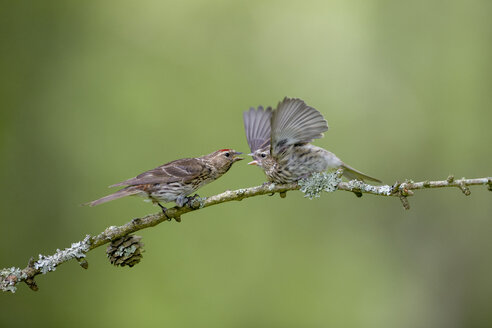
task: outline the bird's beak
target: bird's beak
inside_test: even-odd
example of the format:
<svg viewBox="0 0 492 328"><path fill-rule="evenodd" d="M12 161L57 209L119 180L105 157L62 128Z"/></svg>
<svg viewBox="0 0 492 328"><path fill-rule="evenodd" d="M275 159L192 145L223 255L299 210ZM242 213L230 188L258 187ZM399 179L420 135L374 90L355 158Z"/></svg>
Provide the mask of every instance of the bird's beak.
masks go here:
<svg viewBox="0 0 492 328"><path fill-rule="evenodd" d="M236 157L242 154L242 152L234 152L233 155L233 162L240 161L238 160L242 160L245 158L240 157Z"/></svg>
<svg viewBox="0 0 492 328"><path fill-rule="evenodd" d="M258 161L256 160L249 162L248 165L258 165Z"/></svg>
<svg viewBox="0 0 492 328"><path fill-rule="evenodd" d="M255 154L253 153L249 153L248 156L253 156Z"/></svg>

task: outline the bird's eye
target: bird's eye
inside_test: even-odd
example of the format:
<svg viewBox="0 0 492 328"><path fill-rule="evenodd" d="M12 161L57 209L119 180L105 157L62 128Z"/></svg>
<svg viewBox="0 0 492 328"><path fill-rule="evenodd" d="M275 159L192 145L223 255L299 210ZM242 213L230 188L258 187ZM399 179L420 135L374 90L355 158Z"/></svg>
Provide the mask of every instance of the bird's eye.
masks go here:
<svg viewBox="0 0 492 328"><path fill-rule="evenodd" d="M261 157L264 158L266 157L266 154L265 153L261 153Z"/></svg>
<svg viewBox="0 0 492 328"><path fill-rule="evenodd" d="M228 152L227 151L224 155L227 157L230 157L230 153Z"/></svg>

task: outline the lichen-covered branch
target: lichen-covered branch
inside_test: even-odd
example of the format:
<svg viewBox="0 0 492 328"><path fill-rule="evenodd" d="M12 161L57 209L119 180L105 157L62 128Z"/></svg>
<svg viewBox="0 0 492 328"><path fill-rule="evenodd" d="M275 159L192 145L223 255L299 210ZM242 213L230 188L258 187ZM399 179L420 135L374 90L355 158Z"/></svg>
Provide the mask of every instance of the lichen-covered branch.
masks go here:
<svg viewBox="0 0 492 328"><path fill-rule="evenodd" d="M466 195L470 195L470 186L481 185L485 186L492 192L492 177L469 179L456 179L452 176L440 181L429 181L415 182L408 180L390 185L373 186L357 180L346 182L341 181L341 170L335 172L315 174L309 178L301 181L297 184L276 185L271 183L266 183L260 186L228 191L206 198L195 198L190 206L168 208L166 215L161 212L134 219L121 226L110 226L98 235L92 236L88 235L81 241L73 243L70 247L60 250L49 256L39 255L37 260L31 259L25 269L13 267L0 270L0 290L4 291L15 292L18 282L25 282L33 291L38 289L33 277L41 274L45 274L56 269L59 265L72 259L76 259L83 268L87 269L86 253L91 250L140 230L174 219L179 222L183 214L211 206L231 201L240 201L247 198L278 193L284 198L287 191L300 190L310 199L318 197L324 191L331 192L337 190L341 190L353 192L359 197L363 194L371 194L379 196L391 196L399 198L405 208L409 210L409 203L407 197L412 196L415 190L434 188L455 187L459 189Z"/></svg>

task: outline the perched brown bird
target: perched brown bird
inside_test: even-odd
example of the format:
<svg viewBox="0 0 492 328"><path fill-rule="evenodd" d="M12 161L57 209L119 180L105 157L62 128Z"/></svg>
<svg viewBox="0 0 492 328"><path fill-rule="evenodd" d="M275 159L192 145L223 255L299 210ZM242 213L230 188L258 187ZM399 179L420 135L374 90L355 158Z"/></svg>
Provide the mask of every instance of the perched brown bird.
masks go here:
<svg viewBox="0 0 492 328"><path fill-rule="evenodd" d="M322 148L309 144L315 139L323 137L323 132L328 130L327 122L319 111L307 105L300 99L294 99L285 97L273 112L268 107L265 111L261 105L256 111L252 108L243 115L247 139L252 153L250 153L254 160L247 164L260 166L265 172L269 181L276 183L291 183L307 177L316 172L323 172L329 169L343 168L343 176L349 179L370 180L377 182L382 182L347 165L334 154Z"/></svg>
<svg viewBox="0 0 492 328"><path fill-rule="evenodd" d="M162 165L154 169L145 172L134 178L115 184L109 187L123 186L127 186L119 191L86 204L87 205L93 206L126 196L135 195L146 197L156 204L160 206L165 214L166 208L160 204L174 201L178 206L182 206L190 200L187 196L194 192L201 187L217 179L229 170L233 163L243 159L237 156L243 153L230 149L221 149L210 154L195 158L189 158L179 159Z"/></svg>

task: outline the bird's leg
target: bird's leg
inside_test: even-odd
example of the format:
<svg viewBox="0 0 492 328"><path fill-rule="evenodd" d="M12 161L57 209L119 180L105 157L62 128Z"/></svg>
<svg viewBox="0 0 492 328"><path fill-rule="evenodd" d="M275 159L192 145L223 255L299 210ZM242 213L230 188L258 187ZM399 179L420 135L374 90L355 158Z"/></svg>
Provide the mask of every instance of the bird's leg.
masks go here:
<svg viewBox="0 0 492 328"><path fill-rule="evenodd" d="M157 203L157 204L161 209L165 217L166 217L168 221L171 221L171 218L167 215L166 211L167 213L167 208L162 205L158 202Z"/></svg>
<svg viewBox="0 0 492 328"><path fill-rule="evenodd" d="M160 204L160 203L157 199L153 197L149 194L148 195L149 198L155 206L155 204L158 205L160 207L164 215L167 219L169 221L171 221L171 219L167 214L167 208Z"/></svg>

